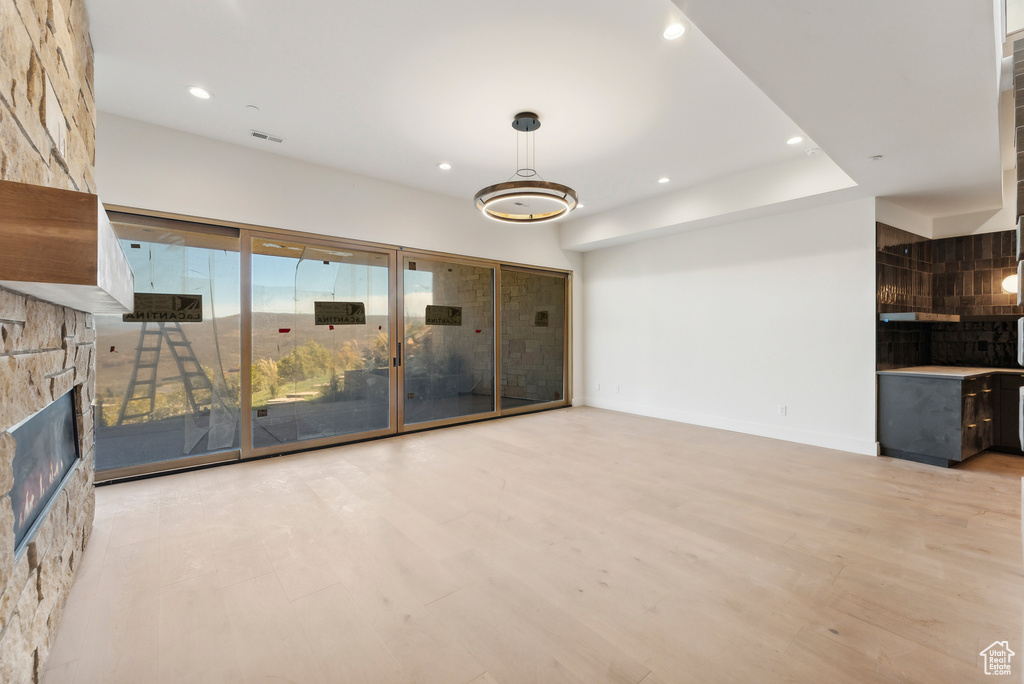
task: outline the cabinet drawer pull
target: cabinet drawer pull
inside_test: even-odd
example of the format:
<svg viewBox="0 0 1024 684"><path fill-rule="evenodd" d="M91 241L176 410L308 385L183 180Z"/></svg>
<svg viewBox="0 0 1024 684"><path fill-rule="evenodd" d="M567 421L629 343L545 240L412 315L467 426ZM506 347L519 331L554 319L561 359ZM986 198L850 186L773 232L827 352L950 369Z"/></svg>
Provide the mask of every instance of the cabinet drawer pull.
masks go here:
<svg viewBox="0 0 1024 684"><path fill-rule="evenodd" d="M990 422L993 420L991 419L984 419L983 422Z"/></svg>
<svg viewBox="0 0 1024 684"><path fill-rule="evenodd" d="M976 426L976 424L970 424L966 426L969 428L975 428Z"/></svg>
<svg viewBox="0 0 1024 684"><path fill-rule="evenodd" d="M984 393L988 393L993 391L990 389L986 389L981 391Z"/></svg>
<svg viewBox="0 0 1024 684"><path fill-rule="evenodd" d="M969 397L975 397L976 395L976 393L970 393L965 396Z"/></svg>

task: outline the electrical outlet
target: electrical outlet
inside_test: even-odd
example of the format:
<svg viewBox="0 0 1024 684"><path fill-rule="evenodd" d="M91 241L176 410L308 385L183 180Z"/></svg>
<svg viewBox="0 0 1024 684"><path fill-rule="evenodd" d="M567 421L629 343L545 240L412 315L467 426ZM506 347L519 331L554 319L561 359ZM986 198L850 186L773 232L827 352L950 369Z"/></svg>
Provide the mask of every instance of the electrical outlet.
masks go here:
<svg viewBox="0 0 1024 684"><path fill-rule="evenodd" d="M785 405L778 405L778 415L783 416L787 415L787 406Z"/></svg>
<svg viewBox="0 0 1024 684"><path fill-rule="evenodd" d="M619 385L617 384L612 386L614 394L619 392Z"/></svg>

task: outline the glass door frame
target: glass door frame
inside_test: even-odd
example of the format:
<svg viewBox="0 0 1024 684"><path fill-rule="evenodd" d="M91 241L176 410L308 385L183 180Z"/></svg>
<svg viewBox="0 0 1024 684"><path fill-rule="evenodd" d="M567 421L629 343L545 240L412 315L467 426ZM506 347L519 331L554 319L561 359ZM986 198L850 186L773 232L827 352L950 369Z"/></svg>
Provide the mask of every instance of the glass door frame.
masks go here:
<svg viewBox="0 0 1024 684"><path fill-rule="evenodd" d="M243 374L241 381L242 406L241 427L241 460L245 460L314 449L397 434L399 430L398 413L396 404L398 387L397 350L397 323L396 319L397 295L396 272L397 250L328 236L268 229L243 229L241 233L242 242L241 293L241 358L248 367L252 367L252 245L254 239L286 240L290 242L300 242L310 246L384 254L388 260L389 357L391 361L388 384L389 398L389 426L381 429L309 439L262 447L253 447L253 429L251 373Z"/></svg>
<svg viewBox="0 0 1024 684"><path fill-rule="evenodd" d="M243 452L240 447L221 451L154 462L95 471L94 478L97 483L133 478L158 473L166 473L241 460ZM153 215L119 207L105 207L111 223L124 224L141 228L162 229L205 235L225 237L241 237L239 227L226 224L198 222L185 218L161 215ZM239 410L244 411L248 397L241 395L239 399ZM239 249L240 271L245 267L240 243ZM240 368L245 361L240 355Z"/></svg>
<svg viewBox="0 0 1024 684"><path fill-rule="evenodd" d="M402 249L397 270L399 299L396 314L400 328L400 339L405 342L405 266L408 260L415 259L453 263L491 269L493 274L491 301L491 313L494 324L493 330L492 359L494 374L491 385L494 389L494 405L491 411L411 424L405 423L405 411L406 391L404 366L400 358L399 381L399 392L396 396L399 413L399 431L404 434L429 429L490 419L501 416L500 401L500 309L498 300L500 291L500 262L420 250ZM401 353L404 357L404 348Z"/></svg>
<svg viewBox="0 0 1024 684"><path fill-rule="evenodd" d="M240 317L240 368L252 368L252 238L278 239L318 246L384 254L388 259L389 354L392 362L388 385L390 394L389 428L331 436L257 448L252 447L252 372L240 372L240 448L168 461L97 471L96 482L104 482L303 451L435 428L572 406L572 270L546 268L428 250L417 249L301 231L261 226L245 223L207 219L116 205L104 205L111 221L147 227L225 235L226 231L237 232L239 241ZM488 412L408 425L404 425L404 366L398 367L399 341L404 342L404 282L405 258L410 257L490 268L493 272L492 313L494 322L493 367L494 409ZM531 272L551 276L562 275L565 279L565 307L563 365L564 399L504 410L501 404L501 279L502 269Z"/></svg>
<svg viewBox="0 0 1024 684"><path fill-rule="evenodd" d="M564 297L563 308L564 312L563 351L563 386L562 399L530 405L505 409L500 410L500 416L508 416L535 412L571 406L572 400L572 365L571 361L572 337L572 272L553 269L547 269L503 263L499 269L499 273L503 270L531 273L551 277L564 276ZM496 347L500 364L501 350L501 340L499 336ZM499 300L498 305L499 315L501 310L501 304Z"/></svg>

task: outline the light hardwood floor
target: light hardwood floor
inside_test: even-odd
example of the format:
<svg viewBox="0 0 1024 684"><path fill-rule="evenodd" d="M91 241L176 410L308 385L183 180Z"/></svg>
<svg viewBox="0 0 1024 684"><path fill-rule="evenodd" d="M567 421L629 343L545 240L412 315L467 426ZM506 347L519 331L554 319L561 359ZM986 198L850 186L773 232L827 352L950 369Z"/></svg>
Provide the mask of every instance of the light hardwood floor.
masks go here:
<svg viewBox="0 0 1024 684"><path fill-rule="evenodd" d="M1024 672L1020 475L1010 464L986 473L983 460L960 471L857 455L594 409L575 408L99 488L95 528L42 681L47 684L117 682L485 683L710 682L988 682L979 652L995 640L1008 640L1017 657L1013 682Z"/></svg>

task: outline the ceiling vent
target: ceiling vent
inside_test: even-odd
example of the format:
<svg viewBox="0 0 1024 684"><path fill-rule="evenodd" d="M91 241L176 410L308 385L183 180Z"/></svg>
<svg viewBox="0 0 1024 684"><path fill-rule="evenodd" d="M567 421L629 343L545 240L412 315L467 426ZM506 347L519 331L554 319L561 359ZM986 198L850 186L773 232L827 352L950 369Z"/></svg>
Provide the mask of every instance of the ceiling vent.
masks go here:
<svg viewBox="0 0 1024 684"><path fill-rule="evenodd" d="M282 143L284 139L267 133L254 130L251 130L251 136L255 138L266 140L277 143Z"/></svg>

